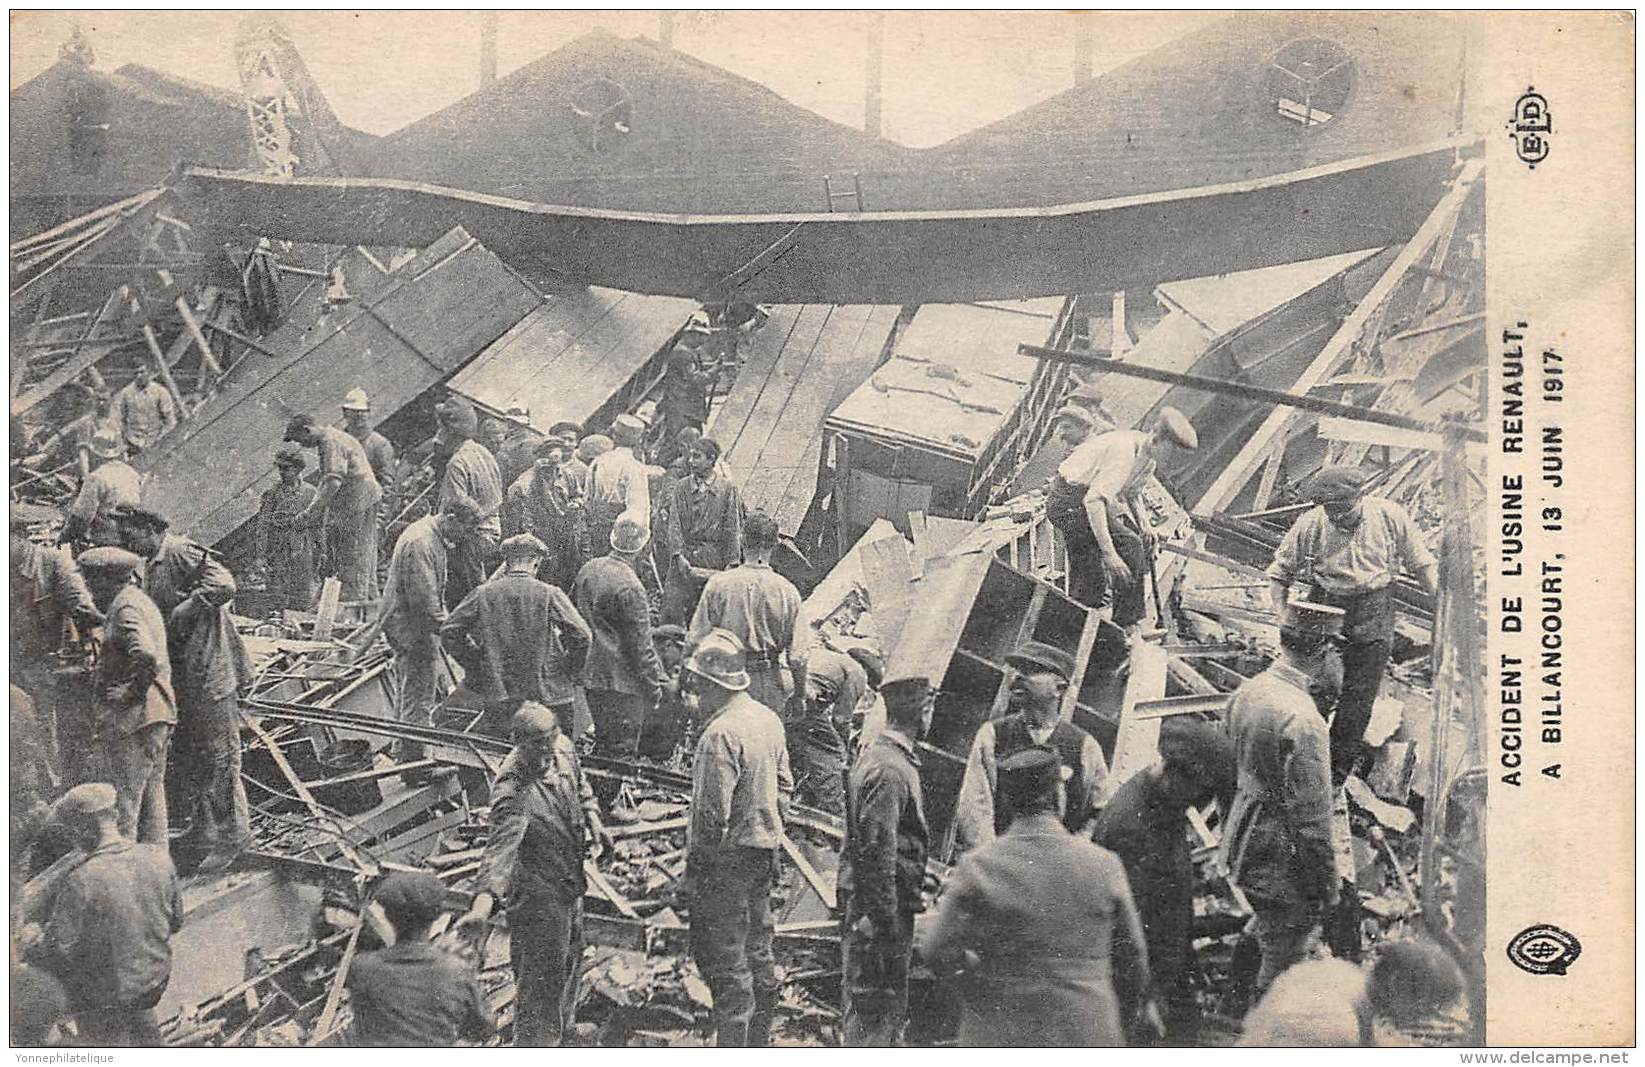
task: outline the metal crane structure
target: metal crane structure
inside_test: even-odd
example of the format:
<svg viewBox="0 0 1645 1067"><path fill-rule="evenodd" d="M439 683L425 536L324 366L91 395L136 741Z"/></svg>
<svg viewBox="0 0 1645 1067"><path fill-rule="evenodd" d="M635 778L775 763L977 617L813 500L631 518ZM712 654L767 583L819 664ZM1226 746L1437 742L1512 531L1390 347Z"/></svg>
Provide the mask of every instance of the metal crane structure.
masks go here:
<svg viewBox="0 0 1645 1067"><path fill-rule="evenodd" d="M241 22L234 44L236 65L242 84L254 155L264 174L282 177L336 175L347 172L346 153L339 150L341 125L285 28L273 17L253 14Z"/></svg>

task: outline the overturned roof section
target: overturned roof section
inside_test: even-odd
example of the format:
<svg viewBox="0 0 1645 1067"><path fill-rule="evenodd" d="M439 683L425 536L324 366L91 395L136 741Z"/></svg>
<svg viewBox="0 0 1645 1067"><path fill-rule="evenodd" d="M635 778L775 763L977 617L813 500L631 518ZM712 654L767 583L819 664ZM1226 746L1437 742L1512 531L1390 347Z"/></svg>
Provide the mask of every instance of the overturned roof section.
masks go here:
<svg viewBox="0 0 1645 1067"><path fill-rule="evenodd" d="M452 379L450 389L498 413L518 406L529 412L531 425L541 433L562 419L586 425L656 353L682 330L698 305L680 298L640 295L602 288L587 288L549 295L543 304L488 347Z"/></svg>
<svg viewBox="0 0 1645 1067"><path fill-rule="evenodd" d="M293 309L287 323L264 340L265 347L292 355L283 361L256 354L244 356L219 393L146 456L139 465L148 476L145 503L167 516L175 530L210 545L256 514L261 491L275 481L271 455L291 414L307 413L323 424L340 424L339 397L362 386L382 413L395 411L450 374L528 314L539 303L539 296L461 228L451 231L391 274L383 275L360 250L347 251L340 260L353 301L322 315L320 286L311 287Z"/></svg>
<svg viewBox="0 0 1645 1067"><path fill-rule="evenodd" d="M910 150L831 121L788 101L762 85L645 39L624 39L598 29L517 70L488 87L381 140L374 173L546 203L618 209L722 213L828 210L822 176L831 174L849 190L851 172L880 167Z"/></svg>

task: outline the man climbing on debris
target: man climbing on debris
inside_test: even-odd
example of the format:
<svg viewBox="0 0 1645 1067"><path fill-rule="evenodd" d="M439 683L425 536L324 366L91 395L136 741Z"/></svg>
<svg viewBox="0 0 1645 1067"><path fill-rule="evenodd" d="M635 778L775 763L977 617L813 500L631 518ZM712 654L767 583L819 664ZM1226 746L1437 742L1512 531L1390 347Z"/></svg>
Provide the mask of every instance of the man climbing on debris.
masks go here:
<svg viewBox="0 0 1645 1067"><path fill-rule="evenodd" d="M743 502L736 486L715 472L721 453L720 445L709 438L694 441L685 451L690 474L674 486L667 533L668 570L662 614L665 621L684 625L691 619L710 574L736 565L742 557Z"/></svg>
<svg viewBox="0 0 1645 1067"><path fill-rule="evenodd" d="M1250 929L1263 957L1257 980L1259 994L1286 968L1306 956L1337 900L1339 878L1331 839L1332 799L1329 734L1309 692L1310 680L1328 670L1333 642L1342 631L1343 609L1303 602L1289 603L1280 630L1280 655L1266 670L1240 685L1229 702L1225 723L1237 761L1238 788L1225 821L1218 859L1250 900L1254 913Z"/></svg>
<svg viewBox="0 0 1645 1067"><path fill-rule="evenodd" d="M398 680L397 720L418 726L431 726L442 652L438 637L447 617L445 605L450 551L478 524L478 514L472 501L459 501L451 508L415 521L402 532L395 545L386 574L384 593L379 610L382 632L394 656ZM422 759L426 748L419 742L400 741L395 755L403 762Z"/></svg>
<svg viewBox="0 0 1645 1067"><path fill-rule="evenodd" d="M283 440L317 450L320 481L315 499L293 518L294 523L311 524L323 518L330 568L340 579L342 599L353 602L371 601L377 597L378 513L383 494L364 448L356 438L342 429L317 425L307 414L297 414L289 421Z"/></svg>
<svg viewBox="0 0 1645 1067"><path fill-rule="evenodd" d="M208 548L169 532L167 521L152 512L133 508L120 513L127 547L147 559L144 588L167 621L167 641L172 663L171 678L177 700L176 744L183 809L190 814L191 836L205 856L199 870L207 872L227 867L249 841L248 804L240 773L241 753L238 692L252 681L251 660L227 610L238 589L233 575Z"/></svg>
<svg viewBox="0 0 1645 1067"><path fill-rule="evenodd" d="M136 365L133 380L113 396L112 413L121 429L126 447L134 456L151 446L176 426L178 421L176 401L167 387L154 380L152 368L144 361Z"/></svg>
<svg viewBox="0 0 1645 1067"><path fill-rule="evenodd" d="M804 633L799 624L801 597L792 582L773 571L770 561L780 536L776 522L761 510L749 515L743 525L743 563L712 575L705 584L688 629L688 646L694 643L715 627L736 634L745 649L751 681L750 695L791 722L803 717L803 700L807 687Z"/></svg>
<svg viewBox="0 0 1645 1067"><path fill-rule="evenodd" d="M685 881L679 896L689 910L691 954L710 989L717 1045L728 1047L768 1047L780 988L775 971L770 896L784 834L783 813L793 786L780 718L752 697L743 647L736 635L716 628L703 635L687 661L682 682L686 702L705 723L695 751Z"/></svg>
<svg viewBox="0 0 1645 1067"><path fill-rule="evenodd" d="M296 516L307 512L316 495L316 490L301 479L306 460L301 449L287 442L276 451L274 462L279 481L263 493L256 523L256 547L258 567L266 576L268 591L279 605L288 610L308 612L314 609L317 594L316 566L321 530L317 525L296 525Z"/></svg>
<svg viewBox="0 0 1645 1067"><path fill-rule="evenodd" d="M653 642L649 600L634 567L651 536L642 513L622 515L610 529L608 554L590 561L580 570L573 587L573 602L592 631L592 646L581 677L596 733L596 752L624 759L636 754L646 714L659 703L662 687L662 671Z"/></svg>
<svg viewBox="0 0 1645 1067"><path fill-rule="evenodd" d="M536 445L534 463L508 487L502 513L502 531L505 538L530 533L544 544L547 554L540 572L544 579L564 590L570 590L577 574L587 557L588 548L586 519L580 494L564 465L568 450L562 440L549 436Z"/></svg>
<svg viewBox="0 0 1645 1067"><path fill-rule="evenodd" d="M1121 858L1143 923L1156 1002L1162 1010L1167 1044L1193 1045L1200 1015L1192 982L1194 966L1192 954L1195 879L1188 812L1220 797L1226 805L1236 783L1232 743L1216 725L1181 714L1161 722L1157 760L1128 779L1115 792L1097 819L1093 840ZM1158 1033L1133 1032L1131 1044L1158 1043Z"/></svg>
<svg viewBox="0 0 1645 1067"><path fill-rule="evenodd" d="M849 773L846 826L837 886L844 919L841 944L843 960L843 1043L849 1047L890 1047L900 1045L908 1013L908 978L915 914L921 912L928 845L917 744L925 736L933 719L935 691L925 676L894 679L884 687L888 726L860 755Z"/></svg>
<svg viewBox="0 0 1645 1067"><path fill-rule="evenodd" d="M596 846L595 858L613 845L569 737L562 731L552 710L528 700L515 715L510 729L514 745L492 786L489 833L479 876L480 891L459 925L472 930L486 922L499 900L507 907L511 959L516 985L514 1047L557 1047L573 1021L583 946L582 903L591 838Z"/></svg>
<svg viewBox="0 0 1645 1067"><path fill-rule="evenodd" d="M568 735L572 732L574 695L590 649L592 632L565 592L535 577L547 548L531 534L518 534L502 542L503 573L475 589L453 610L439 632L442 643L465 669L465 685L485 702L485 729L502 734L523 701L534 701L553 709Z"/></svg>
<svg viewBox="0 0 1645 1067"><path fill-rule="evenodd" d="M90 442L90 453L97 465L83 480L74 501L70 505L60 539L60 544L118 545L119 537L113 514L121 508L140 505L141 496L141 477L125 460L117 438L109 432L99 432Z"/></svg>
<svg viewBox="0 0 1645 1067"><path fill-rule="evenodd" d="M447 887L433 873L396 871L387 876L373 898L395 931L395 942L387 948L359 954L346 976L353 1018L350 1044L357 1047L450 1048L460 1040L481 1042L497 1030L497 1018L486 1003L476 974L456 956L430 943L430 925L443 913Z"/></svg>
<svg viewBox="0 0 1645 1067"><path fill-rule="evenodd" d="M1117 430L1088 438L1066 458L1053 478L1047 500L1047 518L1063 533L1069 557L1072 596L1093 608L1109 608L1113 622L1122 627L1133 627L1144 616L1145 568L1151 566L1149 521L1142 511L1141 490L1171 447L1196 450L1198 437L1191 423L1179 410L1162 407L1151 431Z"/></svg>
<svg viewBox="0 0 1645 1067"><path fill-rule="evenodd" d="M50 904L50 916L38 940L24 948L25 955L45 967L64 984L82 1044L92 1046L160 1047L164 1042L154 1011L170 982L172 958L170 938L183 927L184 914L177 878L164 842L133 843L121 830L115 787L105 783L88 783L73 788L57 802L53 817L70 831L85 856L64 876Z"/></svg>
<svg viewBox="0 0 1645 1067"><path fill-rule="evenodd" d="M630 513L645 517L648 523L652 512L649 489L649 469L636 453L643 440L645 424L635 416L627 413L617 416L611 426L612 448L591 459L587 500L590 541L595 546L607 543L612 525L621 514Z"/></svg>
<svg viewBox="0 0 1645 1067"><path fill-rule="evenodd" d="M851 656L819 644L813 644L807 659L807 688L804 713L800 718L786 724L789 750L796 777L796 795L800 803L837 815L844 814L844 774L848 765L847 740L852 734L853 717L869 685L863 666Z"/></svg>
<svg viewBox="0 0 1645 1067"><path fill-rule="evenodd" d="M1099 744L1086 731L1061 718L1061 704L1072 678L1075 658L1064 650L1039 642L1027 642L1005 658L1014 672L1009 689L1009 713L1000 719L983 723L973 740L956 807L956 837L961 851L987 845L1010 824L1011 814L997 788L997 765L1015 753L1034 747L1047 746L1059 759L1067 788L1063 813L1067 830L1089 839L1089 823L1105 801L1108 766Z"/></svg>
<svg viewBox="0 0 1645 1067"><path fill-rule="evenodd" d="M476 438L477 417L473 404L453 393L436 409L442 432L450 441L460 441L446 466L439 494L439 505L442 511L449 511L461 501L470 502L479 518L478 525L453 548L446 594L446 607L454 607L490 573L501 534L501 512L504 488L495 458Z"/></svg>
<svg viewBox="0 0 1645 1067"><path fill-rule="evenodd" d="M1330 465L1313 476L1306 492L1316 504L1288 530L1268 571L1274 610L1283 617L1293 584L1309 600L1345 610L1341 689L1330 728L1332 780L1339 785L1352 773L1362 773L1371 753L1363 740L1388 662L1394 627L1393 585L1403 563L1431 596L1437 591L1438 564L1406 509L1394 501L1364 495L1364 478L1357 468Z"/></svg>
<svg viewBox="0 0 1645 1067"><path fill-rule="evenodd" d="M165 774L172 732L177 721L165 619L151 598L132 581L143 560L136 554L116 547L98 547L83 552L77 561L97 607L107 615L98 652L97 705L93 715L93 736L83 740L96 750L107 767L118 798L118 819L121 832L130 839L164 846L169 843ZM80 739L64 739L64 744L77 743Z"/></svg>
<svg viewBox="0 0 1645 1067"><path fill-rule="evenodd" d="M662 399L658 406L663 417L664 441L674 441L682 429L689 426L701 429L707 419L710 392L718 375L699 366L696 352L682 344L675 347L669 354L666 371L662 384Z"/></svg>
<svg viewBox="0 0 1645 1067"><path fill-rule="evenodd" d="M1157 1017L1148 998L1149 972L1144 936L1122 863L1113 853L1066 831L1060 816L1066 797L1059 760L1053 752L1036 745L1001 760L998 770L1001 796L1014 815L1004 833L990 844L964 855L945 885L937 915L919 945L922 958L940 975L964 968L968 978L961 988L963 1006L958 1043L965 1047L1123 1046L1134 1019Z"/></svg>
<svg viewBox="0 0 1645 1067"><path fill-rule="evenodd" d="M84 479L93 467L91 443L100 433L106 433L115 444L116 458L126 459L123 432L113 413L112 400L105 392L77 383L69 383L61 392L67 404L76 405L79 413L66 421L28 454L30 448L26 440L12 450L15 457L23 457L22 466L33 469L74 466L78 477Z"/></svg>
<svg viewBox="0 0 1645 1067"><path fill-rule="evenodd" d="M385 495L392 495L396 465L396 455L392 443L372 427L370 399L363 388L355 388L345 395L341 407L347 432L360 442L365 451L374 476Z"/></svg>

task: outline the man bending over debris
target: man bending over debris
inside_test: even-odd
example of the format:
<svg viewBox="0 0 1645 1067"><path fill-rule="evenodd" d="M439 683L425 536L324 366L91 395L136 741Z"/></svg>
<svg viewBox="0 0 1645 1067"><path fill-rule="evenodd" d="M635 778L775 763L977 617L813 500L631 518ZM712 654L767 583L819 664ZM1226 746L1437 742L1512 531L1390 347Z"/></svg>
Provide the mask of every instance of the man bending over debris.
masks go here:
<svg viewBox="0 0 1645 1067"><path fill-rule="evenodd" d="M844 1044L849 1047L892 1047L900 1044L908 1013L908 976L915 914L923 910L922 894L928 845L916 744L930 730L935 692L925 677L900 678L884 685L888 727L862 752L848 777L847 824L837 884L845 918L842 936Z"/></svg>
<svg viewBox="0 0 1645 1067"><path fill-rule="evenodd" d="M311 524L323 516L331 567L341 582L343 599L356 602L372 600L377 597L378 512L383 493L372 471L370 460L362 444L346 431L331 426L319 426L306 414L293 415L283 436L286 441L317 450L320 480L315 500L293 518L295 524Z"/></svg>
<svg viewBox="0 0 1645 1067"><path fill-rule="evenodd" d="M1225 723L1233 742L1238 770L1238 789L1225 820L1219 855L1232 880L1244 890L1254 910L1251 928L1262 953L1257 992L1265 992L1276 976L1305 956L1337 899L1339 880L1331 838L1332 796L1327 728L1309 693L1310 680L1327 669L1333 640L1340 633L1343 611L1328 606L1294 602L1287 607L1280 633L1280 655L1266 670L1239 686L1229 703Z"/></svg>
<svg viewBox="0 0 1645 1067"><path fill-rule="evenodd" d="M601 821L595 797L579 765L571 740L561 730L552 710L529 700L516 712L511 729L514 745L492 786L489 833L480 872L480 892L458 925L472 929L487 921L499 899L507 908L511 961L516 983L514 1047L557 1047L572 1022L582 950L582 897L586 887L584 868L590 836L604 849L612 842Z"/></svg>
<svg viewBox="0 0 1645 1067"><path fill-rule="evenodd" d="M125 460L116 438L109 432L99 432L90 442L90 453L99 463L83 480L76 496L69 508L59 544L115 545L120 542L114 514L122 508L138 506L141 495L140 476Z"/></svg>
<svg viewBox="0 0 1645 1067"><path fill-rule="evenodd" d="M780 988L775 971L770 896L784 834L783 813L793 786L780 718L752 697L743 648L736 635L716 628L700 639L686 664L682 681L686 701L706 723L695 752L686 873L680 900L690 908L691 954L711 990L717 1045L731 1047L768 1047Z"/></svg>
<svg viewBox="0 0 1645 1067"><path fill-rule="evenodd" d="M1010 823L1011 813L1005 804L996 803L996 770L998 763L1015 753L1037 746L1049 747L1059 758L1068 790L1063 819L1068 830L1088 838L1089 822L1104 802L1108 770L1100 745L1086 731L1060 718L1062 698L1071 681L1074 659L1067 651L1038 642L1027 642L1005 659L1015 673L1010 686L1010 715L983 724L975 734L957 802L956 833L961 851L989 844Z"/></svg>
<svg viewBox="0 0 1645 1067"><path fill-rule="evenodd" d="M429 940L430 925L444 911L445 885L431 872L395 872L388 875L374 897L396 932L394 945L377 951L361 953L346 976L353 1016L351 1045L369 1047L452 1047L460 1038L479 1043L498 1028L495 1016L486 1003L476 974L457 957L435 946Z"/></svg>
<svg viewBox="0 0 1645 1067"><path fill-rule="evenodd" d="M1315 474L1308 486L1308 495L1318 506L1305 513L1287 532L1268 571L1274 610L1283 617L1292 583L1312 583L1302 594L1309 600L1345 610L1341 689L1330 730L1331 763L1334 782L1340 784L1370 756L1363 741L1389 657L1394 624L1393 585L1402 563L1415 574L1430 595L1437 590L1438 564L1405 508L1390 500L1363 496L1363 477L1357 468L1330 465Z"/></svg>

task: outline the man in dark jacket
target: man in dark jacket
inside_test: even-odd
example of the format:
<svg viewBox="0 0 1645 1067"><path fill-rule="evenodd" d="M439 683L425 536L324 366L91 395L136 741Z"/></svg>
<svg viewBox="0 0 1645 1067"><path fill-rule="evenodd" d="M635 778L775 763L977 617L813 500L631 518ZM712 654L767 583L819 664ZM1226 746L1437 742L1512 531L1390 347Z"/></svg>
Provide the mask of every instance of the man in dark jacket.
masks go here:
<svg viewBox="0 0 1645 1067"><path fill-rule="evenodd" d="M172 976L170 937L182 927L184 915L176 875L164 844L134 844L119 832L115 789L104 782L76 786L59 801L53 814L71 830L85 856L62 880L51 903L50 917L41 940L29 953L65 984L83 1045L157 1047L163 1044L154 1011Z"/></svg>
<svg viewBox="0 0 1645 1067"><path fill-rule="evenodd" d="M1217 726L1184 715L1162 722L1156 763L1132 776L1116 790L1098 818L1093 840L1118 855L1124 864L1145 933L1156 1000L1164 1014L1167 1041L1173 1045L1192 1044L1198 1024L1198 1010L1191 983L1194 871L1187 810L1220 796L1225 803L1232 793L1235 773L1232 745ZM1132 1035L1133 1043L1158 1040L1158 1035L1138 1031Z"/></svg>
<svg viewBox="0 0 1645 1067"><path fill-rule="evenodd" d="M145 589L167 621L167 640L172 662L172 681L177 698L178 784L182 790L181 809L190 813L192 837L205 856L200 869L208 872L228 866L249 840L248 803L240 773L241 755L238 693L253 677L250 657L229 615L228 606L238 590L233 574L205 547L169 532L165 519L143 509L126 509L121 520L128 548L147 559Z"/></svg>
<svg viewBox="0 0 1645 1067"><path fill-rule="evenodd" d="M928 844L916 744L930 729L935 695L926 677L896 679L882 687L887 709L887 728L862 752L848 775L847 825L837 884L845 916L842 937L843 968L844 1044L851 1047L890 1047L900 1044L908 1007L908 977L915 914L923 910L922 891Z"/></svg>
<svg viewBox="0 0 1645 1067"><path fill-rule="evenodd" d="M442 913L446 892L444 884L430 872L393 872L384 881L374 897L395 930L395 944L377 951L361 953L348 973L347 984L353 1016L351 1044L366 1047L451 1047L460 1039L477 1042L489 1037L497 1028L496 1017L485 1002L476 974L455 956L433 945L429 937L431 923Z"/></svg>
<svg viewBox="0 0 1645 1067"><path fill-rule="evenodd" d="M612 842L601 821L596 800L581 769L570 740L560 729L555 715L540 704L527 701L516 714L511 728L515 747L504 762L492 789L489 835L480 873L480 891L459 925L473 929L486 921L500 899L507 907L512 969L516 980L514 1039L515 1047L551 1047L560 1044L577 1000L578 968L582 956L581 899L586 886L584 870L590 836L602 849Z"/></svg>
<svg viewBox="0 0 1645 1067"><path fill-rule="evenodd" d="M446 512L465 502L473 506L479 521L453 546L445 595L447 608L454 607L489 574L501 533L501 512L505 488L495 457L476 439L478 420L473 405L454 393L436 408L441 434L459 443L445 467L439 494L439 507Z"/></svg>
<svg viewBox="0 0 1645 1067"><path fill-rule="evenodd" d="M685 625L690 621L710 573L737 565L741 561L743 506L737 487L716 472L721 450L717 442L705 438L691 443L685 452L691 473L673 486L667 534L668 574L663 611L664 621Z"/></svg>
<svg viewBox="0 0 1645 1067"><path fill-rule="evenodd" d="M267 587L280 606L289 610L308 611L314 608L316 595L316 567L321 529L316 525L296 526L295 517L305 511L316 495L316 490L301 479L305 462L302 450L287 443L277 450L273 461L280 480L262 494L256 529L257 558L267 577Z"/></svg>
<svg viewBox="0 0 1645 1067"><path fill-rule="evenodd" d="M547 556L540 573L545 580L569 592L580 568L586 560L588 550L587 529L582 500L575 481L563 465L569 450L562 440L550 436L536 445L535 462L507 488L502 516L502 533L506 538L525 533L536 537L546 546Z"/></svg>
<svg viewBox="0 0 1645 1067"><path fill-rule="evenodd" d="M574 584L573 602L592 630L593 641L582 678L596 733L596 750L608 756L629 757L637 751L641 729L649 710L657 705L662 689L662 671L653 642L649 601L634 567L650 536L643 518L625 512L614 524L609 535L610 553L585 563Z"/></svg>
<svg viewBox="0 0 1645 1067"><path fill-rule="evenodd" d="M505 571L471 592L450 615L440 630L441 641L465 669L465 685L485 702L487 726L502 733L523 701L532 700L548 706L561 718L562 727L570 734L575 687L582 674L592 640L589 627L563 590L537 579L537 569L547 549L531 534L518 534L501 543Z"/></svg>

